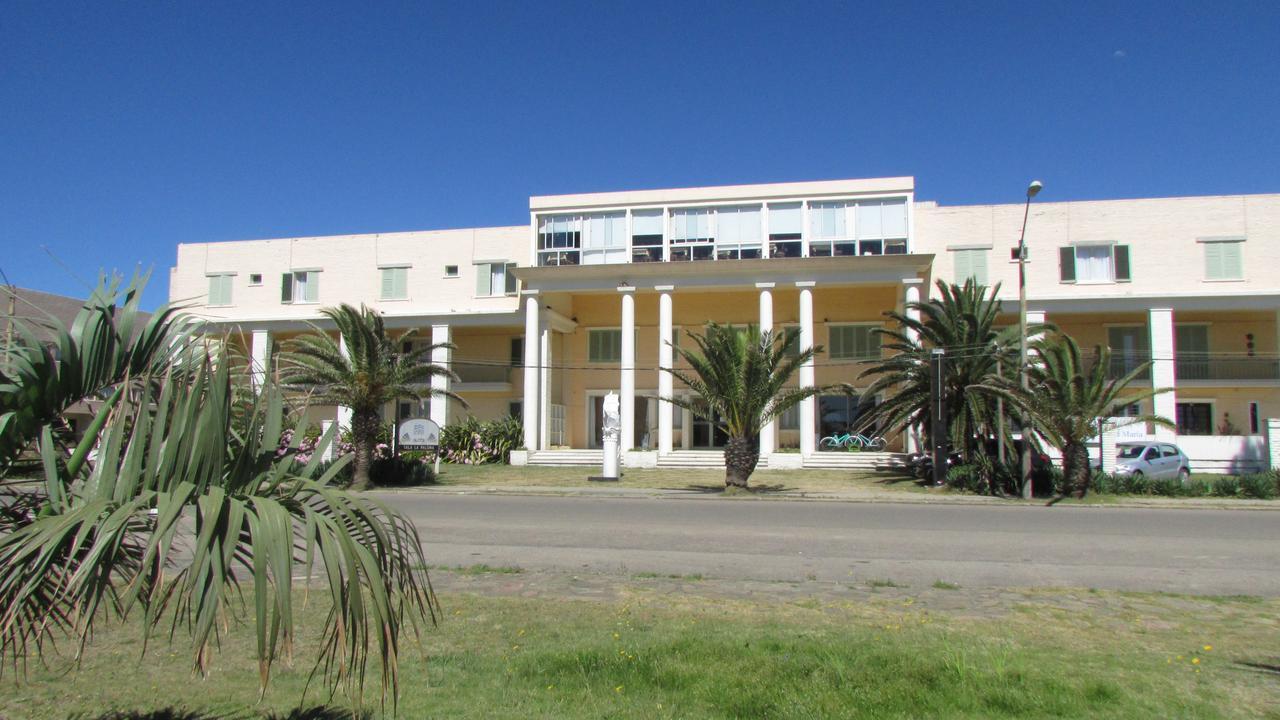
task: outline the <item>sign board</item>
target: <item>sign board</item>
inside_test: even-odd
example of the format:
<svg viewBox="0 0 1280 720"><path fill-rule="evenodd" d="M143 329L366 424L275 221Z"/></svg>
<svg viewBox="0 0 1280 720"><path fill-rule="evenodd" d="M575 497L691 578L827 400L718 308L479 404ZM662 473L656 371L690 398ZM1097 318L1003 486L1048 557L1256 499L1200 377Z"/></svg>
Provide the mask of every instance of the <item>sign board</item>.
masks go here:
<svg viewBox="0 0 1280 720"><path fill-rule="evenodd" d="M1124 442L1143 441L1150 438L1146 422L1134 422L1133 418L1125 417L1111 417L1106 421L1115 428L1116 442Z"/></svg>
<svg viewBox="0 0 1280 720"><path fill-rule="evenodd" d="M400 449L405 450L416 450L439 446L440 429L437 423L429 419L418 418L405 421L399 426L397 437Z"/></svg>

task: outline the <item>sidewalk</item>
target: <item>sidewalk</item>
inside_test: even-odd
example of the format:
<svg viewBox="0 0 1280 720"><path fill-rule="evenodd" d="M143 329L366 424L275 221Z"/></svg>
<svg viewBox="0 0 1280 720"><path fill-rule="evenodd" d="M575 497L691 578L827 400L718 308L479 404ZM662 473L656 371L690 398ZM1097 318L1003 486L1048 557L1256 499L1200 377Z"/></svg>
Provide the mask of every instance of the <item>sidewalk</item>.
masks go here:
<svg viewBox="0 0 1280 720"><path fill-rule="evenodd" d="M843 491L825 491L790 489L728 494L717 491L689 488L650 488L628 487L622 482L585 486L539 486L462 484L425 486L410 488L379 488L378 493L415 493L461 495L476 494L495 495L583 497L643 499L724 500L756 501L766 500L912 504L1045 506L1050 500L1041 498L1029 502L1020 500L944 492L908 492L889 490L856 489ZM1280 500L1114 496L1090 496L1093 502L1066 500L1056 503L1054 507L1073 508L1134 508L1280 510Z"/></svg>

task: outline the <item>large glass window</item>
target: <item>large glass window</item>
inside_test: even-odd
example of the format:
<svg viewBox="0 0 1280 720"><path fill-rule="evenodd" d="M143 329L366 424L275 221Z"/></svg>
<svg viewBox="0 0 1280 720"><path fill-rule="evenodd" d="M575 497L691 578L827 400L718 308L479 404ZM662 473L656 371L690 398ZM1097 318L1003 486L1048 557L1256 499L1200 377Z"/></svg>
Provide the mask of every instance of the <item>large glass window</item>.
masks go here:
<svg viewBox="0 0 1280 720"><path fill-rule="evenodd" d="M713 260L714 256L714 237L711 229L713 210L706 208L672 210L671 219L671 239L670 260L677 261Z"/></svg>
<svg viewBox="0 0 1280 720"><path fill-rule="evenodd" d="M827 351L831 359L863 360L876 359L880 358L880 335L874 332L878 325L838 325L830 327Z"/></svg>
<svg viewBox="0 0 1280 720"><path fill-rule="evenodd" d="M716 258L720 260L733 259L757 259L761 257L761 216L760 205L736 207L721 207L716 210Z"/></svg>
<svg viewBox="0 0 1280 720"><path fill-rule="evenodd" d="M802 203L771 203L768 208L769 240L769 258L787 257L801 257L803 248L802 237Z"/></svg>
<svg viewBox="0 0 1280 720"><path fill-rule="evenodd" d="M578 265L581 261L582 217L572 215L560 215L558 216L540 216L538 238L538 265L545 266Z"/></svg>
<svg viewBox="0 0 1280 720"><path fill-rule="evenodd" d="M663 246L664 242L663 223L663 212L660 208L632 211L632 262L657 262L663 260Z"/></svg>
<svg viewBox="0 0 1280 720"><path fill-rule="evenodd" d="M613 264L626 262L626 224L624 212L618 212L584 216L585 234L583 241L582 263L586 265L599 264Z"/></svg>
<svg viewBox="0 0 1280 720"><path fill-rule="evenodd" d="M233 275L229 274L208 275L209 286L207 304L210 306L227 306L232 304L232 291Z"/></svg>
<svg viewBox="0 0 1280 720"><path fill-rule="evenodd" d="M852 238L847 229L849 224L847 216L849 204L842 202L814 202L810 204L809 215L810 237L809 250L811 256L848 256L857 254L857 243Z"/></svg>
<svg viewBox="0 0 1280 720"><path fill-rule="evenodd" d="M282 274L281 299L282 303L318 303L318 287L319 271L297 271Z"/></svg>
<svg viewBox="0 0 1280 720"><path fill-rule="evenodd" d="M840 436L850 432L856 427L859 417L868 410L873 402L873 398L864 398L854 394L849 395L819 395L817 406L819 438ZM875 430L863 431L868 435L875 435Z"/></svg>

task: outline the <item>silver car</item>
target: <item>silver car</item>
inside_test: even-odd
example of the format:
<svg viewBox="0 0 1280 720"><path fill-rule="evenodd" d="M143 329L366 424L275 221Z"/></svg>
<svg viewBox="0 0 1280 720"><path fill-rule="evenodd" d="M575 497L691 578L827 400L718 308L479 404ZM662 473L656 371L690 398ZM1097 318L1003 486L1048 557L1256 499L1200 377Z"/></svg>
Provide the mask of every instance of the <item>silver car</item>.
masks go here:
<svg viewBox="0 0 1280 720"><path fill-rule="evenodd" d="M1144 476L1155 479L1177 478L1186 483L1191 471L1188 457L1176 445L1158 442L1118 444L1116 473L1121 475Z"/></svg>

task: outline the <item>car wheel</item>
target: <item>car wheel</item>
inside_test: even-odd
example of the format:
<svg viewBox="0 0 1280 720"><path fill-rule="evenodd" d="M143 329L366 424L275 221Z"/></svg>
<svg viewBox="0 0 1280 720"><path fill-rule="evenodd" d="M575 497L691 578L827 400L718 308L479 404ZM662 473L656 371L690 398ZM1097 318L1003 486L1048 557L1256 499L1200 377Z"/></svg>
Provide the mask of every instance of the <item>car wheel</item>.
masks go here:
<svg viewBox="0 0 1280 720"><path fill-rule="evenodd" d="M1131 473L1130 477L1135 480L1140 480L1144 477L1144 473L1140 470L1136 470Z"/></svg>
<svg viewBox="0 0 1280 720"><path fill-rule="evenodd" d="M1188 481L1190 477L1190 473L1188 468L1183 467L1178 470L1178 478L1181 484L1185 485Z"/></svg>

